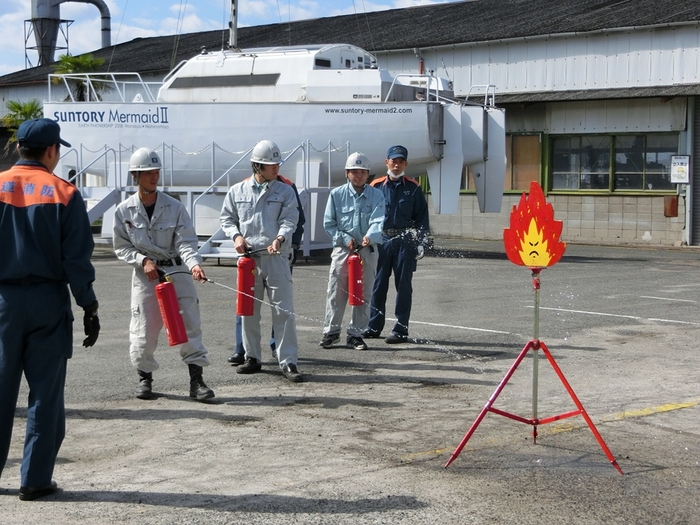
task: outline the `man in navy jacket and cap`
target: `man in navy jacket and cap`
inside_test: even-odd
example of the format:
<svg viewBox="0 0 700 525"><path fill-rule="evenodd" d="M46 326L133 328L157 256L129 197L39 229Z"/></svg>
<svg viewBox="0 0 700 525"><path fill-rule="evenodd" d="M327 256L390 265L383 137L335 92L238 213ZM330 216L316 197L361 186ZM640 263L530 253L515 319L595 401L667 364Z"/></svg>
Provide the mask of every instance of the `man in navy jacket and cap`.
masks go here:
<svg viewBox="0 0 700 525"><path fill-rule="evenodd" d="M3 263L0 267L0 475L8 457L14 417L22 375L26 377L29 388L26 430L23 459L20 467L21 481L20 500L32 500L49 495L58 489L52 477L56 459L65 434L64 388L67 362L73 351L73 318L70 294L84 311L85 347L93 346L98 337L100 326L97 314L98 305L92 284L95 278L95 271L90 259L95 245L84 201L75 186L53 174L60 158L60 147L71 145L61 138L59 125L51 119L41 118L26 121L20 125L17 134L19 160L11 169L0 174L0 243L3 247Z"/></svg>
<svg viewBox="0 0 700 525"><path fill-rule="evenodd" d="M382 191L386 202L386 209L382 241L379 247L379 255L378 268L371 301L369 327L364 334L364 338L379 338L385 323L385 305L391 275L393 271L397 291L394 311L397 321L385 342L389 344L406 343L408 336L408 328L412 302L412 276L417 266L417 259L422 258L424 251L424 244L429 231L428 205L419 183L414 179L405 176L405 170L408 165L408 152L404 146L394 145L388 149L386 162L387 175L373 180L372 186Z"/></svg>

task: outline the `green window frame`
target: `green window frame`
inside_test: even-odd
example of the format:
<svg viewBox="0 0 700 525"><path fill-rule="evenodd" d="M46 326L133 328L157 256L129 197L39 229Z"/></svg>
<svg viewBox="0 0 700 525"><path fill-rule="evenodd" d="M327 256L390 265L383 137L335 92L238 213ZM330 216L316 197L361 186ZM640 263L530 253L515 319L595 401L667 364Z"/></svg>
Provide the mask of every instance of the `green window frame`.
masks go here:
<svg viewBox="0 0 700 525"><path fill-rule="evenodd" d="M644 134L598 135L571 135L550 137L550 191L605 192L609 193L622 192L646 193L675 191L675 185L670 181L671 157L678 154L680 136L676 133L650 133Z"/></svg>

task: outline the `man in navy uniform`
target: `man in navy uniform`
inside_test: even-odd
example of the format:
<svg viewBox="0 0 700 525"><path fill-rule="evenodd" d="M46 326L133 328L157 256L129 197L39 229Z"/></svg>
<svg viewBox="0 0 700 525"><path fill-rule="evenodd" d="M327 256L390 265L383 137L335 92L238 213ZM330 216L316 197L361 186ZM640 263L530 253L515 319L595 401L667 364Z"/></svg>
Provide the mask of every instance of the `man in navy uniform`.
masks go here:
<svg viewBox="0 0 700 525"><path fill-rule="evenodd" d="M65 435L65 411L64 392L67 362L73 351L73 318L70 294L84 311L85 348L93 346L99 335L98 303L93 288L95 273L91 260L94 242L84 201L75 186L52 174L60 159L60 146L71 147L60 135L60 126L51 119L43 118L24 121L17 130L19 160L11 169L0 174L0 242L3 247L3 263L0 267L0 475L5 466L9 451L18 394L23 372L29 386L26 432L21 470L20 500L34 500L54 493L58 486L52 479L56 459Z"/></svg>
<svg viewBox="0 0 700 525"><path fill-rule="evenodd" d="M419 183L414 179L405 176L408 153L404 146L394 145L388 149L386 162L387 175L373 180L372 186L382 191L386 202L386 210L382 242L379 246L378 270L372 294L369 325L364 334L364 338L379 338L385 323L385 305L391 275L393 271L396 289L395 314L397 321L385 342L389 344L406 343L408 336L408 328L412 302L412 276L417 266L417 260L423 257L425 240L429 232L428 205Z"/></svg>

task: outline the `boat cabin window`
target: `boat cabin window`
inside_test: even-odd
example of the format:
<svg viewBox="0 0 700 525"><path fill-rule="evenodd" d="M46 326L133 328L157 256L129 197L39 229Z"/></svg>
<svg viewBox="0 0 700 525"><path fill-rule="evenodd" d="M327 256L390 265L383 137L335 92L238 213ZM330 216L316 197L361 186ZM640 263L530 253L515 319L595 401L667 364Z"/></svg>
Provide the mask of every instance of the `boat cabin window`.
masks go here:
<svg viewBox="0 0 700 525"><path fill-rule="evenodd" d="M230 87L273 86L277 84L280 74L275 72L274 74L246 75L208 76L186 77L179 77L174 79L170 86L171 89L211 88Z"/></svg>
<svg viewBox="0 0 700 525"><path fill-rule="evenodd" d="M347 69L351 69L352 65L351 60L349 59L345 59L345 66Z"/></svg>
<svg viewBox="0 0 700 525"><path fill-rule="evenodd" d="M331 68L331 61L327 59L317 58L315 60L315 66L319 68Z"/></svg>

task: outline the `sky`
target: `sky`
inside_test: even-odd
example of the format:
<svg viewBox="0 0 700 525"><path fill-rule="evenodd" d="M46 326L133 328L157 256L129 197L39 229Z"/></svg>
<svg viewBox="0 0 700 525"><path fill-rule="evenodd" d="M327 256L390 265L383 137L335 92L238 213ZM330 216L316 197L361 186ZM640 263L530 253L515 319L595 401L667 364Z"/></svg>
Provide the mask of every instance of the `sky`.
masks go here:
<svg viewBox="0 0 700 525"><path fill-rule="evenodd" d="M112 44L127 42L135 38L188 33L228 28L231 0L103 0L109 8L111 16L111 36ZM451 2L458 0L238 0L238 26L243 27L365 12ZM11 73L25 68L25 53L33 67L39 64L36 50L25 51L26 47L37 46L33 39L25 45L25 21L32 18L31 0L0 0L0 75ZM75 21L68 27L68 44L70 55L76 55L96 50L101 46L101 31L100 12L97 6L82 0L60 4L60 19ZM58 46L66 46L59 34ZM67 50L57 50L56 59Z"/></svg>

